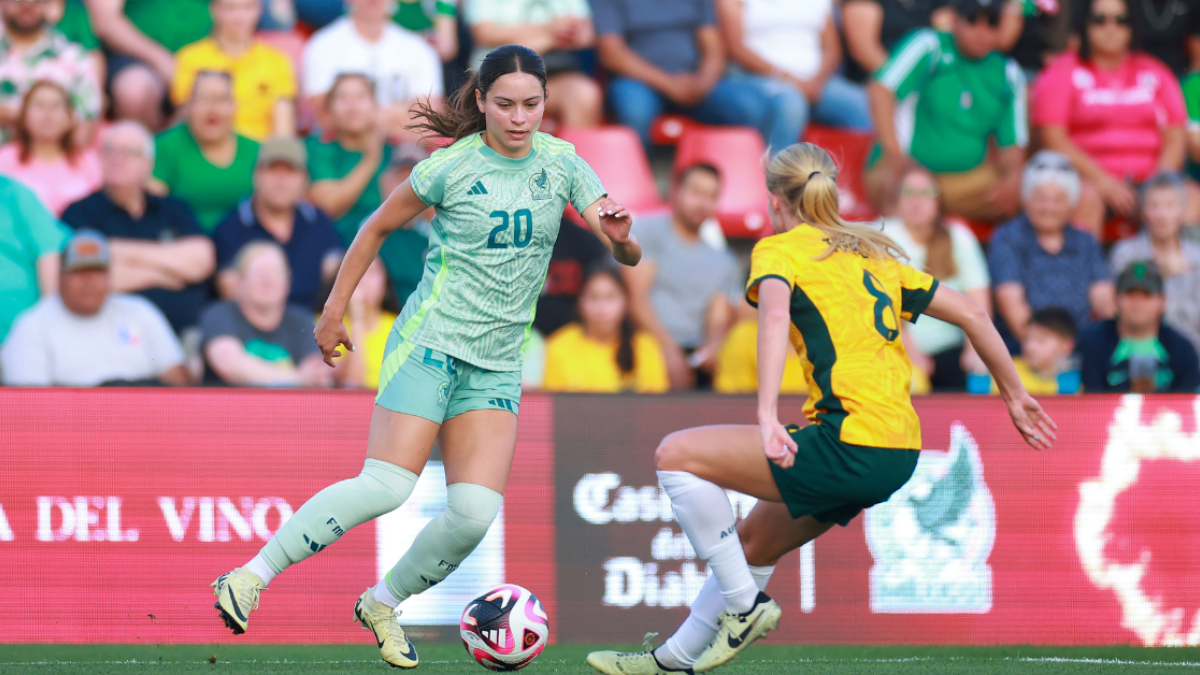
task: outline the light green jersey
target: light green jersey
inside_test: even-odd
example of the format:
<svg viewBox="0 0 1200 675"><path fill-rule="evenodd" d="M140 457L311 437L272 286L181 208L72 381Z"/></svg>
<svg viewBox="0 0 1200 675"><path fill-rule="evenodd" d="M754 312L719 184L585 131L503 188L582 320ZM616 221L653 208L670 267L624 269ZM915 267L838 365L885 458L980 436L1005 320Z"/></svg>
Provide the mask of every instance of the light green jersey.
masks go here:
<svg viewBox="0 0 1200 675"><path fill-rule="evenodd" d="M530 153L523 159L505 158L488 147L477 133L436 152L414 168L409 181L419 199L436 207L422 281L407 301L395 327L407 343L432 349L491 371L519 371L522 366L521 347L534 315L563 213L568 201L581 212L607 193L591 168L575 154L573 145L543 133L535 133Z"/></svg>

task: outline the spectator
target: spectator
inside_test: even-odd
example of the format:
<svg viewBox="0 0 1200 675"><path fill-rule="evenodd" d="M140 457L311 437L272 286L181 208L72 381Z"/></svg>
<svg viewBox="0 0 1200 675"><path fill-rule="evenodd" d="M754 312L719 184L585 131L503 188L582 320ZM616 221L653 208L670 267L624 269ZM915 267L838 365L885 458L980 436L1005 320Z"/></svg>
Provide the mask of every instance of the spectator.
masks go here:
<svg viewBox="0 0 1200 675"><path fill-rule="evenodd" d="M638 331L629 312L629 296L624 284L617 272L609 268L600 268L591 274L584 283L578 306L579 322L569 324L547 338L545 348L545 369L543 387L549 391L612 393L624 392L651 393L665 392L670 386L661 348L656 340L647 333Z"/></svg>
<svg viewBox="0 0 1200 675"><path fill-rule="evenodd" d="M551 3L540 0L467 0L465 7L465 18L470 28L476 47L471 60L472 67L477 67L490 50L509 44L520 44L536 51L544 58L549 76L546 85L545 116L563 127L583 128L597 125L602 118L603 94L597 82L583 72L583 65L576 51L592 48L595 42L595 32L587 0L567 0Z"/></svg>
<svg viewBox="0 0 1200 675"><path fill-rule="evenodd" d="M872 127L866 92L862 86L854 84L839 74L842 57L841 39L834 21L834 0L811 0L793 3L777 3L772 0L716 0L719 26L732 62L730 69L734 80L758 91L761 98L780 101L778 109L796 121L799 130L793 141L803 135L810 119L824 125L861 131L870 131Z"/></svg>
<svg viewBox="0 0 1200 675"><path fill-rule="evenodd" d="M383 260L392 290L398 302L402 305L417 287L424 273L425 259L428 248L429 229L435 210L431 207L414 218L409 227L399 229L387 237L380 250L379 257ZM415 144L405 144L392 151L386 169L379 178L380 199L385 198L410 176L417 163L430 155L424 148ZM366 220L365 216L355 227L355 231Z"/></svg>
<svg viewBox="0 0 1200 675"><path fill-rule="evenodd" d="M1197 49L1200 45L1200 6L1191 0L1139 0L1130 3L1123 13L1127 23L1139 37L1140 48L1166 66L1176 78L1182 77L1190 68L1197 65ZM1099 3L1089 0L1075 0L1073 11L1074 29L1081 41L1088 30L1089 18Z"/></svg>
<svg viewBox="0 0 1200 675"><path fill-rule="evenodd" d="M1082 33L1078 52L1066 53L1053 62L1039 78L1034 91L1033 123L1038 127L1044 145L1069 157L1084 181L1075 221L1094 234L1099 234L1109 207L1126 216L1135 214L1138 200L1134 184L1144 181L1158 171L1181 171L1186 153L1185 124L1187 117L1179 83L1164 65L1138 49L1125 0L1089 0L1083 3L1088 27Z"/></svg>
<svg viewBox="0 0 1200 675"><path fill-rule="evenodd" d="M983 0L959 0L952 33L920 28L909 35L876 73L869 87L874 124L879 136L879 146L864 181L872 201L881 212L890 215L895 205L888 203L910 158L931 170L937 178L946 212L977 220L993 221L1018 211L1027 128L1024 78L1015 62L995 51L999 39L1000 3ZM989 144L993 137L999 150L989 159Z"/></svg>
<svg viewBox="0 0 1200 675"><path fill-rule="evenodd" d="M608 85L608 100L618 122L636 130L644 144L649 148L651 123L666 109L682 112L702 123L752 126L757 128L769 146L781 148L796 142L799 135L798 120L787 115L778 100L765 100L755 91L724 77L726 63L711 0L592 0L600 61L613 75Z"/></svg>
<svg viewBox="0 0 1200 675"><path fill-rule="evenodd" d="M611 256L606 248L592 232L564 218L560 224L558 236L555 243L534 321L534 327L544 335L552 335L561 328L574 320L577 305L584 281L600 267L610 265Z"/></svg>
<svg viewBox="0 0 1200 675"><path fill-rule="evenodd" d="M1021 381L1029 393L1039 395L1074 394L1079 392L1078 373L1069 362L1075 349L1077 334L1076 326L1069 312L1059 307L1047 307L1033 313L1029 321L1025 336L1021 343L1021 355L1012 359ZM993 380L991 393L998 394L998 388Z"/></svg>
<svg viewBox="0 0 1200 675"><path fill-rule="evenodd" d="M897 201L896 217L884 219L884 231L910 256L910 264L931 274L943 284L966 295L991 313L990 280L985 257L976 237L968 227L958 222L948 224L941 213L936 180L927 169L913 165L902 176ZM932 388L940 390L965 390L967 371L979 361L960 329L932 317L924 317L921 322L904 324L905 344L913 364L929 378Z"/></svg>
<svg viewBox="0 0 1200 675"><path fill-rule="evenodd" d="M360 226L370 214L381 205L384 198L381 181L394 151L385 143L386 129L379 124L379 109L371 81L362 75L350 74L339 76L325 101L332 138L331 142L323 142L315 136L307 139L308 166L312 182L308 195L311 202L335 219L337 231L346 247L351 243Z"/></svg>
<svg viewBox="0 0 1200 675"><path fill-rule="evenodd" d="M1111 252L1110 267L1115 275L1136 261L1151 260L1156 262L1163 277L1166 301L1165 320L1192 341L1200 352L1200 243L1182 239L1181 234L1186 209L1187 195L1182 178L1175 174L1161 174L1146 182L1143 187L1141 212L1144 220L1143 230L1137 236L1117 243Z"/></svg>
<svg viewBox="0 0 1200 675"><path fill-rule="evenodd" d="M81 149L76 145L75 122L69 94L56 83L40 80L29 89L17 117L14 140L0 148L0 172L16 178L32 189L46 207L59 216L68 205L95 190L101 183L101 168L97 152L91 148Z"/></svg>
<svg viewBox="0 0 1200 675"><path fill-rule="evenodd" d="M46 23L61 32L67 39L83 48L91 60L97 56L100 61L94 63L98 67L97 74L102 75L104 71L104 61L100 49L101 45L92 28L90 19L82 0L47 0L45 14ZM97 82L103 81L104 77L98 77Z"/></svg>
<svg viewBox="0 0 1200 675"><path fill-rule="evenodd" d="M1094 237L1070 225L1070 217L1079 197L1080 179L1066 157L1052 151L1041 151L1031 159L1025 171L1022 190L1026 211L996 232L990 243L988 259L996 301L997 322L1017 342L1023 341L1030 316L1037 311L1055 305L1069 312L1081 333L1090 326L1094 317L1104 319L1112 317L1115 310L1113 284L1099 245ZM1010 348L1015 349L1016 343L1009 338Z"/></svg>
<svg viewBox="0 0 1200 675"><path fill-rule="evenodd" d="M83 231L71 237L62 256L60 295L47 296L18 318L0 353L4 383L11 386L64 386L87 387L108 384L160 384L183 386L188 384L182 347L162 314L144 298L112 292L109 273L110 254L106 239L97 232Z"/></svg>
<svg viewBox="0 0 1200 675"><path fill-rule="evenodd" d="M104 180L102 189L69 206L63 214L63 221L76 230L96 230L108 238L112 258L110 270L112 287L118 293L137 293L157 306L178 335L197 325L200 312L209 295L208 281L214 269L214 247L185 203L173 197L152 195L144 189L154 163L154 142L148 131L134 120L116 122L103 133L100 151Z"/></svg>
<svg viewBox="0 0 1200 675"><path fill-rule="evenodd" d="M639 266L622 269L630 292L630 312L639 328L656 338L662 347L673 389L710 386L716 355L732 322L734 309L741 299L743 278L732 252L714 248L701 239L700 230L704 222L714 217L721 187L719 172L711 165L697 164L684 170L677 179L671 215L640 220L635 227L644 252Z"/></svg>
<svg viewBox="0 0 1200 675"><path fill-rule="evenodd" d="M730 394L750 394L758 392L758 355L757 345L758 327L757 310L746 305L749 316L738 321L730 330L717 356L715 367L713 387L716 392ZM801 395L807 392L802 363L794 348L789 345L780 389L780 393Z"/></svg>
<svg viewBox="0 0 1200 675"><path fill-rule="evenodd" d="M427 100L436 107L443 95L442 69L440 59L432 47L418 36L395 25L388 18L389 0L346 0L351 12L314 34L303 51L303 93L318 113L328 110L325 100L341 75L349 73L363 74L374 83L383 127L392 138L416 140L417 136L403 127L411 123L410 108L419 100ZM321 119L322 127L329 126L328 120Z"/></svg>
<svg viewBox="0 0 1200 675"><path fill-rule="evenodd" d="M289 303L316 312L319 291L332 283L340 264L342 247L329 217L303 200L308 180L305 148L295 139L273 139L261 145L254 177L254 192L250 199L246 200L217 227L213 234L219 270L217 284L220 295L227 299L235 296L238 272L233 268L239 251L248 243L254 241L272 241L285 251L291 275Z"/></svg>
<svg viewBox="0 0 1200 675"><path fill-rule="evenodd" d="M0 342L3 342L16 316L36 303L39 296L49 296L57 293L59 273L59 253L69 236L69 232L42 204L34 193L14 179L0 175Z"/></svg>
<svg viewBox="0 0 1200 675"><path fill-rule="evenodd" d="M101 112L101 99L98 74L84 49L68 40L63 34L48 25L46 3L18 0L0 0L0 18L5 26L0 40L0 125L9 131L15 126L20 108L27 93L37 81L46 80L56 83L68 93L79 125L75 141L82 147L91 141Z"/></svg>
<svg viewBox="0 0 1200 675"><path fill-rule="evenodd" d="M955 14L949 6L953 0L842 0L842 23L847 49L845 68L847 78L853 82L863 84L887 61L888 56L904 36L916 29L933 27L943 31L952 30Z"/></svg>
<svg viewBox="0 0 1200 675"><path fill-rule="evenodd" d="M310 312L287 304L290 274L285 254L277 244L269 242L252 242L239 252L236 265L235 300L217 302L205 309L201 317L201 346L205 363L204 383L259 387L327 387L331 385L333 370L325 365L313 337L314 323Z"/></svg>
<svg viewBox="0 0 1200 675"><path fill-rule="evenodd" d="M1157 264L1151 261L1141 261L1128 266L1117 278L1117 318L1094 324L1082 337L1079 350L1082 356L1081 374L1085 391L1093 393L1154 392L1197 393L1200 389L1200 367L1195 349L1188 339L1163 322L1166 301L1163 295L1164 285Z"/></svg>
<svg viewBox="0 0 1200 675"><path fill-rule="evenodd" d="M164 185L168 192L188 204L206 233L211 233L219 222L250 193L258 143L234 132L232 125L235 106L233 98L231 77L226 73L202 72L195 81L185 123L159 134L156 140L156 161L152 176Z"/></svg>
<svg viewBox="0 0 1200 675"><path fill-rule="evenodd" d="M335 378L341 386L377 389L387 343L397 317L398 308L390 290L386 269L381 259L377 258L368 268L352 295L345 319L348 332L355 346L355 351L343 350L343 356L336 359L337 367Z"/></svg>
<svg viewBox="0 0 1200 675"><path fill-rule="evenodd" d="M211 35L180 50L177 56L175 76L171 84L171 99L176 106L182 106L190 96L197 74L203 71L227 72L232 76L236 107L234 131L259 142L270 136L294 136L296 129L296 78L290 58L279 50L255 39L255 28L262 13L261 0L212 0L210 6L214 29Z"/></svg>
<svg viewBox="0 0 1200 675"><path fill-rule="evenodd" d="M106 46L108 55L107 72L114 116L119 119L134 119L153 131L161 128L168 85L176 73L175 52L205 37L211 31L212 21L207 0L87 0L87 7L95 33Z"/></svg>
<svg viewBox="0 0 1200 675"><path fill-rule="evenodd" d="M449 62L457 56L459 49L458 39L457 0L436 0L432 2L425 0L402 0L396 3L393 21L402 28L422 35L429 41L443 62Z"/></svg>

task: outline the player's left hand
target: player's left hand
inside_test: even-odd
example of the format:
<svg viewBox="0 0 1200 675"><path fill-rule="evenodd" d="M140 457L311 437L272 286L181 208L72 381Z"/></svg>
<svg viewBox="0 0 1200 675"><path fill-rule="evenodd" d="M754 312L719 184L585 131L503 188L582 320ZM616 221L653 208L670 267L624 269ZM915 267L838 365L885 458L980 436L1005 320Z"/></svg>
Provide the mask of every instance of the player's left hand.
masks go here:
<svg viewBox="0 0 1200 675"><path fill-rule="evenodd" d="M1020 395L1007 403L1010 416L1014 424L1026 442L1032 447L1038 450L1049 449L1057 439L1056 431L1058 426L1044 411L1039 403L1025 391Z"/></svg>
<svg viewBox="0 0 1200 675"><path fill-rule="evenodd" d="M628 211L620 204L608 197L603 197L598 202L598 214L602 232L615 244L629 243L632 218Z"/></svg>

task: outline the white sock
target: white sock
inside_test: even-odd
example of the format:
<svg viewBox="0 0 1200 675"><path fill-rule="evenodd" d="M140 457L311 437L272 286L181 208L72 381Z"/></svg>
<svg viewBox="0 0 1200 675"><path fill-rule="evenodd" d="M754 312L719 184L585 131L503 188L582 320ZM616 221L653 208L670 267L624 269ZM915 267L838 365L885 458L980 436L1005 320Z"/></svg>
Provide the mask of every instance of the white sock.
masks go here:
<svg viewBox="0 0 1200 675"><path fill-rule="evenodd" d="M677 670L690 669L714 638L718 629L716 622L717 617L724 608L724 597L720 595L715 576L709 576L691 607L691 613L678 630L660 647L654 653L656 658L663 667ZM774 566L750 566L750 570L758 588L764 591L774 571Z"/></svg>
<svg viewBox="0 0 1200 675"><path fill-rule="evenodd" d="M267 562L261 553L260 553L244 566L247 570L259 577L262 581L265 587L271 582L276 575L276 573Z"/></svg>
<svg viewBox="0 0 1200 675"><path fill-rule="evenodd" d="M373 588L373 596L376 601L395 609L401 603L401 599L397 598L390 590L386 582L386 576Z"/></svg>
<svg viewBox="0 0 1200 675"><path fill-rule="evenodd" d="M731 506L723 489L690 473L678 471L657 471L659 480L671 499L675 516L699 556L707 562L712 573L716 578L728 610L735 613L744 613L753 607L759 591L748 565L736 528L736 520Z"/></svg>

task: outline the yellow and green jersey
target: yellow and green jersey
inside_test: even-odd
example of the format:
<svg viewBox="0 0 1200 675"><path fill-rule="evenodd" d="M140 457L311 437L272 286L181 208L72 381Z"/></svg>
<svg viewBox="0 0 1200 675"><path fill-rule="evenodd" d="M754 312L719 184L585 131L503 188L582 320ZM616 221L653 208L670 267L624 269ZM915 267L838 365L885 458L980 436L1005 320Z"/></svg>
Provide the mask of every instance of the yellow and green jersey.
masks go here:
<svg viewBox="0 0 1200 675"><path fill-rule="evenodd" d="M912 32L898 44L885 64L876 72L874 79L896 95L897 103L895 132L902 149L915 160L935 173L965 172L976 168L986 159L990 139L994 138L999 147L1026 146L1028 139L1028 106L1024 76L1016 62L998 52L993 52L981 59L971 60L958 53L953 34L929 29L920 29Z"/></svg>
<svg viewBox="0 0 1200 675"><path fill-rule="evenodd" d="M771 236L759 242L754 248L746 300L757 307L759 284L768 277L783 280L791 289L791 342L800 356L809 392L804 414L811 422L831 425L843 443L862 446L918 450L921 446L920 424L910 399L912 367L900 337L900 318L915 322L933 298L939 282L929 275L894 260L876 260L840 251L821 261L817 259L829 246L824 232L803 223L787 233Z"/></svg>
<svg viewBox="0 0 1200 675"><path fill-rule="evenodd" d="M437 208L432 223L424 274L395 325L404 341L438 351L486 370L510 372L522 369L521 348L526 332L530 329L563 213L568 202L581 212L607 193L592 169L575 154L573 145L543 133L535 133L530 153L524 159L505 158L488 147L477 133L436 152L415 167L410 178L412 188L422 201Z"/></svg>

